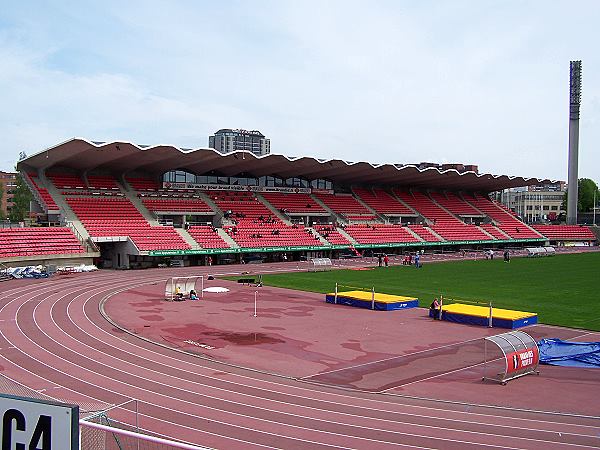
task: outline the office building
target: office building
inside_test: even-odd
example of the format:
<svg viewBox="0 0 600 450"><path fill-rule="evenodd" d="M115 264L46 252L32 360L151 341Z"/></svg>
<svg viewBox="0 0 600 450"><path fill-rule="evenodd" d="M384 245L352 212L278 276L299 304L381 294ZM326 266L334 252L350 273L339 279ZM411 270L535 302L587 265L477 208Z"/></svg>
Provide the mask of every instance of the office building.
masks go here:
<svg viewBox="0 0 600 450"><path fill-rule="evenodd" d="M260 131L254 130L251 131L239 129L220 129L214 135L209 137L209 146L224 154L236 151L248 151L258 156L265 155L270 153L270 140L263 135Z"/></svg>
<svg viewBox="0 0 600 450"><path fill-rule="evenodd" d="M10 212L11 208L13 204L12 200L13 196L13 193L16 188L16 173L0 171L0 189L2 193L0 204L0 210L6 217Z"/></svg>

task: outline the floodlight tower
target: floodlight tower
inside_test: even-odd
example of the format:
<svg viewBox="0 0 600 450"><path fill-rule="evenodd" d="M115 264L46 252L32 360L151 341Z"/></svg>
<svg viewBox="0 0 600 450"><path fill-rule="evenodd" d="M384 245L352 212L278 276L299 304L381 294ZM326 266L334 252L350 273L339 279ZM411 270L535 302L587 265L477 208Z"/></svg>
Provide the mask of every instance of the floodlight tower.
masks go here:
<svg viewBox="0 0 600 450"><path fill-rule="evenodd" d="M578 185L578 163L579 141L579 123L581 96L582 72L582 65L581 61L570 61L570 100L569 123L569 152L568 175L567 223L573 225L577 223Z"/></svg>

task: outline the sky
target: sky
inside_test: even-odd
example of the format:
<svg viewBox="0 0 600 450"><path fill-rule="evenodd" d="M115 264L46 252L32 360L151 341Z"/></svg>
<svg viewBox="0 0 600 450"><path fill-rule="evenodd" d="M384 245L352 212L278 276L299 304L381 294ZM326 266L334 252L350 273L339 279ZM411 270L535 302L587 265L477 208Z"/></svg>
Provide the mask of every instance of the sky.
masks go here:
<svg viewBox="0 0 600 450"><path fill-rule="evenodd" d="M296 0L262 1L59 1L42 1L2 2L0 22L0 170L13 170L20 151L31 154L77 136L96 141L122 140L141 144L168 144L188 148L207 148L209 135L221 128L258 129L271 139L272 153L382 163L454 162L479 165L479 172L561 180L567 180L568 142L569 60L583 60L583 89L580 128L579 176L600 182L600 1L567 1L417 0L410 1Z"/></svg>

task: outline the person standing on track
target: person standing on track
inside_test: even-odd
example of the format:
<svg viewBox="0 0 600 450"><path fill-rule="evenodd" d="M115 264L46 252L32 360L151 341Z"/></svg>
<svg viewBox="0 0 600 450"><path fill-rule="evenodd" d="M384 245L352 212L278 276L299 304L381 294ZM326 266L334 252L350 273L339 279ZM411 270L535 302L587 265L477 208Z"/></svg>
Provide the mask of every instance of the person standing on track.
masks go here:
<svg viewBox="0 0 600 450"><path fill-rule="evenodd" d="M383 259L385 266L386 267L390 266L389 265L389 258L387 254L386 254Z"/></svg>
<svg viewBox="0 0 600 450"><path fill-rule="evenodd" d="M431 314L434 320L439 320L440 318L440 304L437 298L436 297L432 303L431 302L430 308Z"/></svg>

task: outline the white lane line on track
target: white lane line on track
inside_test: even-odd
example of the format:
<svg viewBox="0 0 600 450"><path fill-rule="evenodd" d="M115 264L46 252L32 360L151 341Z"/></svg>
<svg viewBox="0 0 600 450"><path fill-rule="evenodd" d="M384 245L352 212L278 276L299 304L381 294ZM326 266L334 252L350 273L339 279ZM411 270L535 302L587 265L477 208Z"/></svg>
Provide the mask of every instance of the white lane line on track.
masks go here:
<svg viewBox="0 0 600 450"><path fill-rule="evenodd" d="M120 340L130 346L159 355L163 358L165 357L175 361L180 362L181 360L159 353L157 353L144 347L140 347L130 342L121 339L107 332L92 321L84 310L84 315L93 327L106 335L110 338ZM317 391L321 394L324 394L335 397L350 398L354 400L361 400L367 402L376 402L380 404L393 405L398 406L399 402L391 402L379 399L375 400L329 392ZM448 413L467 414L460 411L405 404L399 404L406 408L421 409L436 411L442 411ZM285 387L289 389L293 389L305 391L314 394L315 391L300 387L278 383L266 380L262 380L262 382ZM202 375L206 378L217 380L224 383L231 383L242 386L256 389L265 390L259 387L237 383L231 381L213 377L209 375ZM318 401L347 406L353 408L363 408L371 410L384 411L384 410L354 405L356 404L345 404L332 402L319 398ZM469 412L469 415L498 418L506 420L517 420L511 417ZM565 425L563 423L537 419L518 419L520 422L525 421L549 424ZM246 376L237 374L229 374L236 377L255 380L255 378L250 378ZM544 412L519 410L517 411L538 414L548 414ZM570 424L568 426L589 428L587 425ZM471 405L472 407L485 408L490 408L486 405ZM195 367L201 367L213 371L215 370L207 366L197 365ZM164 366L186 371L185 369L177 368L163 364ZM312 397L296 396L305 399L312 399ZM287 392L279 392L283 395L291 395ZM91 335L80 328L80 330L89 336ZM92 337L102 342L105 342L98 338ZM425 401L431 401L431 399L421 399ZM269 392L276 392L269 388ZM511 408L498 408L503 410ZM162 359L159 363L165 363ZM86 303L91 299L86 299ZM79 326L73 321L75 326ZM458 420L456 419L446 419L449 420ZM430 416L421 416L424 417L432 417Z"/></svg>
<svg viewBox="0 0 600 450"><path fill-rule="evenodd" d="M534 420L538 422L546 423L550 423L551 422L545 421L545 422L537 420ZM506 417L498 416L498 418L501 418L506 419ZM447 412L447 410L439 410L442 411ZM535 421L531 419L530 419L528 419L526 420ZM419 408L423 409L425 407L419 407ZM96 327L98 326L94 324L95 328ZM338 394L334 394L334 395L338 396ZM105 333L107 333L103 331L105 330L101 330ZM564 424L560 424L563 426L564 426ZM349 396L345 396L343 397L347 397ZM390 402L386 402L384 403L388 403ZM430 408L428 409L432 409L434 408ZM352 399L356 400L355 398ZM287 386L288 388L290 387L288 386ZM305 388L304 390L306 390ZM89 321L89 318L88 319Z"/></svg>
<svg viewBox="0 0 600 450"><path fill-rule="evenodd" d="M91 337L86 331L81 329L81 327L78 327L78 326L75 321L71 318L72 323L77 327L85 334L86 334ZM548 432L550 431L543 430L543 431L540 432ZM69 303L69 307L73 304L71 303L73 302ZM88 321L92 322L91 321L88 316ZM86 304L88 300L89 302L89 297L87 301L86 299ZM70 315L67 311L67 313L69 316L70 318ZM550 433L555 433L552 431L551 430ZM146 369L144 370L148 370L150 369ZM86 316L87 318L87 313ZM194 383L197 384L199 383ZM465 421L460 421L463 422ZM502 426L501 424L500 427ZM132 362L131 364L133 364ZM137 367L139 367L138 365ZM144 369L143 367L142 369ZM242 395L244 395L243 393ZM253 395L252 397L254 397ZM538 431L540 431L539 429ZM566 434L568 434L567 432ZM85 315L85 312L84 313ZM64 330L63 331L64 333Z"/></svg>
<svg viewBox="0 0 600 450"><path fill-rule="evenodd" d="M341 436L350 439L355 439L372 442L404 446L403 444L390 442L350 435L346 435L323 430L314 430L310 428L249 416L244 414L236 413L202 405L203 409L210 409L254 420L266 422L309 431L315 431L321 434L329 434L335 436ZM311 444L317 444L327 446L337 446L337 444L330 444L273 433L249 428L227 422L218 421L214 419L186 413L182 411L175 410L150 402L145 401L146 404L155 406L197 418L209 420L226 425L282 438L304 442ZM142 391L150 393L156 396L166 397L167 399L197 406L197 404L180 398L172 398L158 392L148 390L113 378L114 382ZM17 324L21 332L31 343L39 348L44 352L54 356L51 352L40 346L26 335ZM162 384L137 375L122 371L114 367L112 369L155 384ZM45 335L59 346L66 348L45 333L38 325L34 315L34 321L39 331ZM70 362L70 364L92 374L97 373L76 363ZM169 385L171 388L198 395L207 396L200 393L193 392ZM71 349L69 350L86 359L91 359L84 355ZM128 396L104 387L105 390L111 392L127 397ZM307 417L310 420L332 423L333 422ZM420 435L405 433L399 433L399 434L418 437L423 437ZM53 366L49 366L54 370L65 375L67 374ZM86 383L86 381L71 374L70 377ZM375 429L371 429L374 431L384 431L389 433L398 434L397 432ZM268 410L264 408L256 408L263 409L281 414L286 414L279 411ZM243 406L255 407L251 405L241 404L237 402L231 402ZM66 296L69 294L65 294L54 302L55 303ZM305 417L293 414L288 414L295 417L303 418ZM442 439L453 442L463 442L461 441ZM224 401L222 398L212 397L215 399ZM31 355L26 355L33 359L38 360ZM40 306L36 305L34 312ZM85 293L90 293L88 288ZM338 423L341 426L346 424ZM114 282L110 284L114 287Z"/></svg>
<svg viewBox="0 0 600 450"><path fill-rule="evenodd" d="M402 404L384 399L371 399L330 392L318 391L319 394L348 399L381 405L392 406L422 410L440 411L446 413L460 414L464 416L464 412L446 409L435 408L424 406L417 406L409 404ZM165 357L180 363L182 360L156 352L124 340L107 332L88 318L88 320L94 328L100 331L112 339L116 339L128 345L141 350L155 354L162 358ZM312 389L307 389L306 387L280 383L267 380L261 380L261 382L266 384L280 386L290 389L298 390L312 394L316 392ZM510 417L477 413L468 413L471 417L472 415L508 420L516 420ZM565 426L563 423L537 419L519 419L524 421ZM165 278L158 278L146 278L146 282L155 284L159 281L165 281ZM229 374L238 378L256 381L256 378L238 374ZM214 372L214 368L197 364L193 364L197 367ZM257 389L266 390L255 386L236 383L238 385ZM350 405L341 403L329 402L336 404L356 408L356 404ZM208 377L226 383L231 381L212 377ZM569 426L588 428L588 425L579 425L575 424ZM95 276L98 281L103 281L104 277ZM470 405L476 407L486 408L486 405ZM384 410L366 407L362 408L380 411ZM530 413L541 413L538 411L523 411ZM131 277L122 276L122 280L127 280ZM81 283L71 283L79 287ZM424 401L431 401L431 399L421 399ZM286 391L280 394L289 395ZM320 397L319 401L324 401ZM506 408L499 408L503 410Z"/></svg>
<svg viewBox="0 0 600 450"><path fill-rule="evenodd" d="M41 329L42 333L44 332L42 331ZM36 308L37 310L37 305ZM38 328L39 328L39 327L38 326ZM38 347L39 347L39 346L38 345Z"/></svg>
<svg viewBox="0 0 600 450"><path fill-rule="evenodd" d="M104 331L103 329L102 331Z"/></svg>
<svg viewBox="0 0 600 450"><path fill-rule="evenodd" d="M218 438L246 444L250 444L252 443L239 439L233 438L215 433L206 431L198 431L201 433L212 436L216 436ZM62 385L62 388L78 395L78 396L82 396L99 403L107 403L103 401L79 391L75 391ZM187 426L172 422L167 421L163 419L156 418L157 421L173 425L173 426L197 431L196 428L192 428ZM55 384L55 383L28 370L20 366L17 366L19 370L24 371L34 376L51 384ZM6 378L19 385L29 388L21 383L5 375L2 375ZM173 437L162 434L158 431L154 430L153 433L166 438ZM260 447L270 448L273 449L274 447L258 444L253 444ZM3 356L1 354L0 357L10 363L14 363ZM0 328L0 335L4 336ZM19 349L23 355L26 353ZM77 288L82 283L77 283ZM0 312L4 309L4 305L0 310ZM123 397L130 399L127 395Z"/></svg>
<svg viewBox="0 0 600 450"><path fill-rule="evenodd" d="M342 371L350 370L379 363L396 360L400 360L406 357L414 355L438 350L450 347L456 346L463 345L470 342L474 342L483 339L483 337L479 337L471 339L454 343L447 344L437 347L426 349L405 354L373 361L338 369L327 371L321 372L311 375L299 378L302 380L308 379L322 375L334 373Z"/></svg>
<svg viewBox="0 0 600 450"><path fill-rule="evenodd" d="M159 373L170 378L174 378L178 380L205 387L215 390L219 390L232 393L236 392L236 395L248 396L252 398L257 398L264 400L263 398L243 393L223 389L184 379L171 375L165 373L152 370L121 359L115 356L112 357L116 359L137 368L151 372ZM311 409L326 412L361 418L362 419L369 419L377 421L382 421L394 423L395 421L384 419L372 418L364 416L360 416L353 414L334 412L289 403L276 400L268 400L272 402L280 403L294 407ZM289 415L291 413L276 411L271 409L255 406L251 406L270 412L276 412L280 414L285 414ZM218 399L230 402L232 401L222 399L218 397L209 396L205 394L200 394L209 398ZM82 330L71 318L71 322L84 333L93 338L84 330ZM501 428L514 428L501 425L492 424L489 426L493 426ZM554 434L554 431L540 430L535 429L535 431ZM423 426L427 427L427 425L415 424L406 423L407 425L418 426L416 427ZM441 427L438 424L435 428L456 431L456 430ZM572 435L577 435L574 433L565 432L565 434ZM187 392L195 392L185 389L181 389ZM334 422L330 420L329 423L334 423L339 424L339 422ZM145 380L152 381L140 376L139 377ZM297 417L307 417L305 416L293 415ZM89 348L91 348L86 344L82 344ZM241 404L237 402L231 402L235 404ZM314 420L319 420L321 419L310 418ZM587 435L578 435L580 436L587 437ZM481 423L477 422L479 425L485 425ZM464 423L464 421L459 421L460 423ZM450 419L448 420L455 421L454 419ZM385 430L377 430L381 432ZM73 304L70 302L69 306ZM247 406L249 404L242 404ZM67 314L70 315L67 310ZM490 433L485 434L490 435Z"/></svg>
<svg viewBox="0 0 600 450"><path fill-rule="evenodd" d="M462 368L443 373L407 383L401 384L381 391L379 391L383 393L391 391L399 387L404 387L410 385L437 378L443 377L450 374L459 372L465 370L467 370L486 364L486 362L480 362L482 363L475 364ZM567 341L571 341L571 340L586 336L590 334L596 334L594 333L586 333L581 335L577 335L571 338L567 339ZM487 363L495 362L503 359L502 357L491 360L488 360Z"/></svg>

